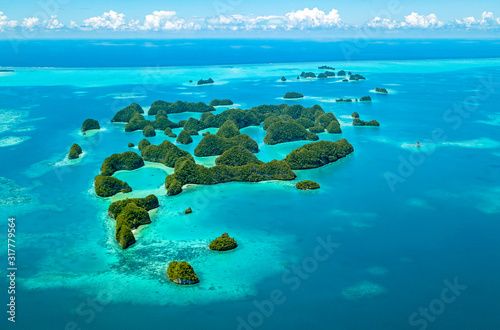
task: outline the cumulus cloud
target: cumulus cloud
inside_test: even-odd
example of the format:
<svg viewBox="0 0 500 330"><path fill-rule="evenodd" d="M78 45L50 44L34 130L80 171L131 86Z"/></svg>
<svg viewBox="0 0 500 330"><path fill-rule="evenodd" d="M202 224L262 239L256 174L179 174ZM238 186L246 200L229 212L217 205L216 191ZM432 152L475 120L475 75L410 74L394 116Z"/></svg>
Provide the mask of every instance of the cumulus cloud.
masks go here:
<svg viewBox="0 0 500 330"><path fill-rule="evenodd" d="M455 19L454 23L450 24L458 27L473 28L482 28L486 29L493 28L500 28L500 18L495 18L492 12L486 11L482 13L481 18L467 17L460 19Z"/></svg>
<svg viewBox="0 0 500 330"><path fill-rule="evenodd" d="M11 29L17 26L18 24L18 22L14 20L11 20L9 21L7 16L2 12L0 12L0 31L3 31Z"/></svg>
<svg viewBox="0 0 500 330"><path fill-rule="evenodd" d="M59 29L63 27L64 25L60 23L57 19L57 15L53 15L50 19L44 22L45 28L51 30L55 29Z"/></svg>
<svg viewBox="0 0 500 330"><path fill-rule="evenodd" d="M405 26L416 28L431 28L440 27L444 25L444 23L438 20L437 16L435 14L431 14L426 16L422 15L418 15L420 14L413 12L409 15L405 17L405 21L400 25Z"/></svg>
<svg viewBox="0 0 500 330"><path fill-rule="evenodd" d="M392 21L386 18L381 19L380 17L375 17L372 21L368 22L368 26L372 28L383 28L390 29L399 28L400 24L396 21Z"/></svg>
<svg viewBox="0 0 500 330"><path fill-rule="evenodd" d="M304 10L300 10L286 14L286 18L288 22L288 28L295 28L304 29L308 28L329 27L339 27L343 24L337 9L333 9L327 14L317 8L312 9L305 8Z"/></svg>
<svg viewBox="0 0 500 330"><path fill-rule="evenodd" d="M93 17L86 19L83 22L84 28L88 28L96 30L97 29L108 29L117 30L121 28L126 24L125 19L125 15L122 13L118 13L112 10L108 11L110 12L105 13L101 16Z"/></svg>
<svg viewBox="0 0 500 330"><path fill-rule="evenodd" d="M40 19L36 17L33 17L29 18L24 18L23 22L21 23L21 27L28 30L33 31L39 24Z"/></svg>

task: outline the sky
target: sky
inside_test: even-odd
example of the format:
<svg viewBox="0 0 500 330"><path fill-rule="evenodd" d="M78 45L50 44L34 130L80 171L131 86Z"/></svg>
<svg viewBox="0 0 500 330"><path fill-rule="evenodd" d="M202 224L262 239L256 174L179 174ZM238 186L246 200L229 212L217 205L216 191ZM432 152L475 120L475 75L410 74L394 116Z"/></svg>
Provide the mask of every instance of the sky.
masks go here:
<svg viewBox="0 0 500 330"><path fill-rule="evenodd" d="M466 35L498 37L500 30L500 1L496 0L351 0L347 1L307 0L274 1L270 0L203 0L166 1L154 0L143 1L93 0L80 1L74 0L19 0L0 2L0 38L68 38L89 37L102 38L115 37L119 38L150 37L160 38L210 36L267 36L271 37L284 36L288 37L309 35L352 36L360 31L377 31L389 35L428 35L433 36Z"/></svg>

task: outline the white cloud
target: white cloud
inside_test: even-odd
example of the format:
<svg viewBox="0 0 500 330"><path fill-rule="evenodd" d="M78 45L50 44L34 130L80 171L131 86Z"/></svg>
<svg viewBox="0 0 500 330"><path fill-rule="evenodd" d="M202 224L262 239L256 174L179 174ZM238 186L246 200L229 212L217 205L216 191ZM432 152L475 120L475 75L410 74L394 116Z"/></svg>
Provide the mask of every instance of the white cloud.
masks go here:
<svg viewBox="0 0 500 330"><path fill-rule="evenodd" d="M500 24L500 18L495 18L492 12L486 12L486 11L482 13L482 18L480 22L481 26L482 25L494 26Z"/></svg>
<svg viewBox="0 0 500 330"><path fill-rule="evenodd" d="M37 27L39 24L40 19L36 17L32 17L30 18L24 18L23 22L21 23L21 27L22 27L28 30L33 31L35 27Z"/></svg>
<svg viewBox="0 0 500 330"><path fill-rule="evenodd" d="M48 29L52 30L55 29L59 29L63 27L64 25L60 23L57 19L57 15L53 15L49 20L44 22L45 28Z"/></svg>
<svg viewBox="0 0 500 330"><path fill-rule="evenodd" d="M435 14L431 14L426 16L422 15L418 15L420 14L413 12L409 15L405 17L405 22L401 23L401 26L406 26L416 28L433 28L440 27L444 25L444 23L438 20L437 16Z"/></svg>
<svg viewBox="0 0 500 330"><path fill-rule="evenodd" d="M11 20L9 21L7 16L2 12L0 12L0 32L3 31L14 28L15 27L18 25L18 22L14 20Z"/></svg>
<svg viewBox="0 0 500 330"><path fill-rule="evenodd" d="M329 27L339 27L343 25L342 21L339 14L337 9L333 9L327 14L317 8L312 9L305 8L304 10L300 10L293 12L291 12L285 15L288 22L288 28L295 28L304 29L308 28Z"/></svg>
<svg viewBox="0 0 500 330"><path fill-rule="evenodd" d="M486 12L486 11L482 13L481 18L467 17L460 19L456 19L452 25L457 27L474 28L472 27L479 28L496 28L500 27L500 18L495 18L492 12Z"/></svg>
<svg viewBox="0 0 500 330"><path fill-rule="evenodd" d="M455 19L455 25L459 26L463 26L469 28L479 23L473 18L475 17L466 17L459 20L460 19Z"/></svg>
<svg viewBox="0 0 500 330"><path fill-rule="evenodd" d="M400 26L400 24L398 22L389 20L390 19L385 18L381 19L380 17L376 17L366 25L370 26L368 27L377 28L383 28L390 29L399 28Z"/></svg>
<svg viewBox="0 0 500 330"><path fill-rule="evenodd" d="M118 13L114 11L110 10L108 13L104 13L102 16L92 17L83 21L84 26L93 29L108 29L117 30L122 28L125 24L125 15L122 13Z"/></svg>

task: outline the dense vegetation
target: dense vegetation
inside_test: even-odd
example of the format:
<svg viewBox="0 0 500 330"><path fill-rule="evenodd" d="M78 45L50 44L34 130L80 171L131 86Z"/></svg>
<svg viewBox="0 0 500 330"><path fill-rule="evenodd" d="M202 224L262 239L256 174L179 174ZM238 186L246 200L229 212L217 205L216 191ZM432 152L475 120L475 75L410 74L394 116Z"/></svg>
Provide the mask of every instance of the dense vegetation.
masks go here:
<svg viewBox="0 0 500 330"><path fill-rule="evenodd" d="M238 128L235 123L231 120L227 120L219 129L216 134L218 136L225 138L231 138L233 137L241 134Z"/></svg>
<svg viewBox="0 0 500 330"><path fill-rule="evenodd" d="M97 175L94 180L95 191L98 196L103 197L109 197L114 195L120 192L125 193L131 192L132 189L127 183L113 177L109 176L101 175Z"/></svg>
<svg viewBox="0 0 500 330"><path fill-rule="evenodd" d="M364 96L360 98L359 101L366 102L371 102L372 100L370 96Z"/></svg>
<svg viewBox="0 0 500 330"><path fill-rule="evenodd" d="M156 133L154 127L152 125L148 125L143 128L143 135L146 137L152 137L156 136Z"/></svg>
<svg viewBox="0 0 500 330"><path fill-rule="evenodd" d="M318 69L323 70L335 70L335 68L325 65L321 66L319 66Z"/></svg>
<svg viewBox="0 0 500 330"><path fill-rule="evenodd" d="M189 144L193 142L193 140L189 133L185 130L182 130L177 137L176 142L182 144Z"/></svg>
<svg viewBox="0 0 500 330"><path fill-rule="evenodd" d="M322 141L307 144L292 151L284 160L289 165L292 170L301 169L308 169L320 167L344 157L354 151L352 146L346 139L342 139L336 142Z"/></svg>
<svg viewBox="0 0 500 330"><path fill-rule="evenodd" d="M79 158L79 155L83 152L81 148L78 144L73 144L70 149L68 156L69 159L75 159Z"/></svg>
<svg viewBox="0 0 500 330"><path fill-rule="evenodd" d="M197 83L197 85L212 84L214 83L214 80L211 78L207 79L200 79Z"/></svg>
<svg viewBox="0 0 500 330"><path fill-rule="evenodd" d="M317 77L317 78L322 79L326 79L328 76L324 73L320 73Z"/></svg>
<svg viewBox="0 0 500 330"><path fill-rule="evenodd" d="M187 285L188 284L194 284L200 282L193 268L190 264L185 261L180 262L172 261L169 265L167 269L167 275L169 280L177 284Z"/></svg>
<svg viewBox="0 0 500 330"><path fill-rule="evenodd" d="M220 156L215 160L216 165L239 166L241 166L252 163L255 164L263 164L263 162L259 160L254 154L247 149L243 147L238 145L233 147L226 151Z"/></svg>
<svg viewBox="0 0 500 330"><path fill-rule="evenodd" d="M324 74L328 77L335 77L335 73L331 71L325 71L325 72Z"/></svg>
<svg viewBox="0 0 500 330"><path fill-rule="evenodd" d="M359 118L359 114L357 112L353 112L351 115L352 118Z"/></svg>
<svg viewBox="0 0 500 330"><path fill-rule="evenodd" d="M159 111L163 111L167 114L175 113L190 112L200 112L215 111L214 107L202 102L195 103L179 101L172 103L160 100L158 100L153 102L149 110L148 111L148 115L156 115Z"/></svg>
<svg viewBox="0 0 500 330"><path fill-rule="evenodd" d="M134 143L130 142L128 144L129 149L130 148L135 146Z"/></svg>
<svg viewBox="0 0 500 330"><path fill-rule="evenodd" d="M186 184L197 184L208 185L235 181L250 182L256 182L268 180L292 180L296 177L295 173L291 170L287 162L274 160L268 163L258 164L249 164L241 166L236 166L218 165L211 167L206 167L194 163L193 159L184 158L178 160L175 165L175 170L174 174L168 175L165 181L165 185L168 195L175 195L182 192L182 186Z"/></svg>
<svg viewBox="0 0 500 330"><path fill-rule="evenodd" d="M302 72L300 76L300 77L305 78L314 78L317 76L312 72Z"/></svg>
<svg viewBox="0 0 500 330"><path fill-rule="evenodd" d="M209 106L223 106L232 105L234 104L232 100L228 99L213 99L209 104Z"/></svg>
<svg viewBox="0 0 500 330"><path fill-rule="evenodd" d="M136 113L140 114L145 113L140 105L136 103L132 103L132 104L117 112L113 118L112 118L111 122L124 122L126 123L130 121L134 114L136 114Z"/></svg>
<svg viewBox="0 0 500 330"><path fill-rule="evenodd" d="M89 118L84 121L82 125L82 132L85 132L89 130L100 129L100 126L97 120L91 119Z"/></svg>
<svg viewBox="0 0 500 330"><path fill-rule="evenodd" d="M350 74L349 80L356 81L360 80L364 80L367 79L363 76L359 74L352 74L351 76Z"/></svg>
<svg viewBox="0 0 500 330"><path fill-rule="evenodd" d="M177 160L183 157L186 157L193 160L192 156L188 152L181 149L169 141L165 140L159 145L149 145L145 146L141 149L140 143L139 148L143 157L147 161L161 163L169 167L174 167Z"/></svg>
<svg viewBox="0 0 500 330"><path fill-rule="evenodd" d="M303 98L304 96L303 94L296 92L287 92L283 97L283 98L288 99L292 99Z"/></svg>
<svg viewBox="0 0 500 330"><path fill-rule="evenodd" d="M214 156L222 155L226 151L233 147L238 145L243 147L254 153L259 151L258 145L249 135L243 134L236 135L230 138L226 138L219 136L215 134L211 134L204 136L197 146L194 151L195 156L199 157Z"/></svg>
<svg viewBox="0 0 500 330"><path fill-rule="evenodd" d="M383 93L387 94L388 92L386 88L378 88L378 87L374 90L379 93Z"/></svg>
<svg viewBox="0 0 500 330"><path fill-rule="evenodd" d="M338 70L337 76L340 76L338 77L343 76L345 77L346 76L346 72L344 70L340 70L339 72Z"/></svg>
<svg viewBox="0 0 500 330"><path fill-rule="evenodd" d="M380 126L379 122L375 120L371 120L367 122L364 121L358 118L354 118L353 121L353 126Z"/></svg>
<svg viewBox="0 0 500 330"><path fill-rule="evenodd" d="M310 140L314 141L320 139L317 135L310 132L306 130L303 126L299 124L294 121L278 121L270 125L267 130L267 133L264 139L264 143L270 145L274 145L280 143L302 140Z"/></svg>
<svg viewBox="0 0 500 330"><path fill-rule="evenodd" d="M215 239L209 244L209 248L212 250L219 251L226 251L234 249L237 247L237 242L226 233L224 233L219 237Z"/></svg>
<svg viewBox="0 0 500 330"><path fill-rule="evenodd" d="M296 188L302 190L308 190L319 189L320 187L321 186L317 183L313 181L307 180L303 180L305 181L300 181L296 183Z"/></svg>
<svg viewBox="0 0 500 330"><path fill-rule="evenodd" d="M108 214L111 218L116 219L117 217L122 211L128 203L133 203L139 207L143 208L148 211L153 209L159 207L159 203L158 199L155 195L151 194L144 198L133 198L116 201L111 204L108 208Z"/></svg>
<svg viewBox="0 0 500 330"><path fill-rule="evenodd" d="M325 128L322 126L312 126L314 127L310 127L309 130L311 133L315 133L316 134L321 133L325 131Z"/></svg>
<svg viewBox="0 0 500 330"><path fill-rule="evenodd" d="M119 154L114 154L106 158L103 163L101 169L101 174L105 176L109 176L117 171L122 170L133 170L144 166L144 162L142 158L137 153L130 151Z"/></svg>

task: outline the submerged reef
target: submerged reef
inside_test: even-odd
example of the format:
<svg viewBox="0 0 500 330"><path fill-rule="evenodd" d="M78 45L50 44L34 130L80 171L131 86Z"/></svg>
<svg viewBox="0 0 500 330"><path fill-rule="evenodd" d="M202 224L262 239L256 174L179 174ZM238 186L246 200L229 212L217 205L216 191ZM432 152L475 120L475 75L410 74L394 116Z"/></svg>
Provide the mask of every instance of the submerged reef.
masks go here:
<svg viewBox="0 0 500 330"><path fill-rule="evenodd" d="M295 187L300 190L310 190L319 189L320 187L321 186L317 183L313 181L307 180L303 180L305 181L301 181L297 182Z"/></svg>
<svg viewBox="0 0 500 330"><path fill-rule="evenodd" d="M283 97L283 98L288 99L292 99L303 98L304 96L303 94L296 92L287 92Z"/></svg>
<svg viewBox="0 0 500 330"><path fill-rule="evenodd" d="M68 156L69 159L75 159L79 158L80 154L83 152L81 148L78 144L73 144L70 149Z"/></svg>
<svg viewBox="0 0 500 330"><path fill-rule="evenodd" d="M292 170L317 168L328 164L346 156L354 151L353 147L346 139L342 139L336 142L326 141L321 141L310 143L293 150L290 154L285 157L284 161L289 165Z"/></svg>
<svg viewBox="0 0 500 330"><path fill-rule="evenodd" d="M228 233L224 233L219 237L215 239L209 244L209 248L212 250L219 251L226 251L234 249L237 247L237 243L234 239L234 238L229 237Z"/></svg>
<svg viewBox="0 0 500 330"><path fill-rule="evenodd" d="M92 119L89 118L84 121L82 125L82 132L84 133L89 130L100 129L99 121Z"/></svg>
<svg viewBox="0 0 500 330"><path fill-rule="evenodd" d="M199 282L199 280L193 268L190 264L185 261L177 262L179 261L172 261L169 265L167 269L167 275L170 281L175 282L173 283L184 285L188 285L195 284Z"/></svg>
<svg viewBox="0 0 500 330"><path fill-rule="evenodd" d="M123 193L127 193L132 191L132 189L127 183L113 177L109 176L101 175L97 175L94 180L95 191L98 196L103 197L109 197L121 192Z"/></svg>

